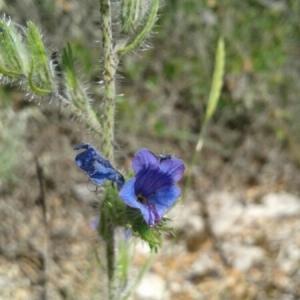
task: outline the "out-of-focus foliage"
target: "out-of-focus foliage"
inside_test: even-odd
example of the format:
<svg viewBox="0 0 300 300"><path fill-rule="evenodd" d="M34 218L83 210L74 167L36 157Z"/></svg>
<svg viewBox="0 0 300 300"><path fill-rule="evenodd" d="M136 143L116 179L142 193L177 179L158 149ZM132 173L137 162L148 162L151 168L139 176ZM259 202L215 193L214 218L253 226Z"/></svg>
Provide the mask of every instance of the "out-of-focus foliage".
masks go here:
<svg viewBox="0 0 300 300"><path fill-rule="evenodd" d="M297 150L300 141L298 116L300 112L298 75L300 71L299 57L300 41L300 32L298 22L300 11L300 3L296 0L285 1L193 0L179 1L165 0L161 6L159 20L154 33L143 47L149 50L124 57L120 71L119 90L124 96L118 98L118 124L123 124L116 133L139 134L149 134L151 138L163 136L180 142L187 146L186 142L196 142L199 126L203 121L211 84L215 52L218 37L223 34L226 45L226 59L225 82L214 120L215 126L229 130L244 131L251 123L253 132L275 137L290 149L298 162ZM41 31L45 33L46 41L55 50L59 50L69 41L72 45L79 69L85 72L84 78L95 82L100 80L99 67L93 68L100 56L98 48L101 37L98 27L99 15L98 5L94 0L80 1L41 1L37 6L34 0L5 1L0 10L12 16L15 21L25 24L28 18L39 24ZM101 101L101 88L96 84L90 88L95 95L96 104ZM218 141L220 147L234 148L233 142L228 137Z"/></svg>
<svg viewBox="0 0 300 300"><path fill-rule="evenodd" d="M10 95L4 91L0 90L0 99L4 99L0 103L0 188L5 187L11 188L15 184L18 182L18 167L22 162L22 147L24 147L23 142L22 136L24 133L26 126L27 120L30 115L30 111L24 109L22 113L20 114L15 113L9 101L6 102ZM34 110L31 112L34 113Z"/></svg>
<svg viewBox="0 0 300 300"><path fill-rule="evenodd" d="M124 70L126 81L132 92L132 85L136 87L130 103L141 109L136 117L146 130L158 134L173 135L177 139L186 139L194 141L196 131L203 120L211 82L214 60L213 56L219 35L223 35L226 43L226 61L225 82L217 112L214 119L219 126L233 130L241 131L253 123L255 131L276 136L287 145L299 163L296 153L300 141L298 116L300 111L298 75L300 71L299 59L300 33L298 23L298 17L300 13L300 4L296 1L207 1L189 0L187 1L165 1L158 27L158 32L149 43L153 49L143 54L143 58L129 56L124 63ZM144 122L147 111L155 112L164 118L149 118L147 123ZM177 110L184 111L189 116L188 120L176 119ZM131 121L128 125L128 130L137 131ZM127 108L128 102L121 102L122 110ZM225 145L228 141L221 141ZM128 111L133 111L131 106Z"/></svg>

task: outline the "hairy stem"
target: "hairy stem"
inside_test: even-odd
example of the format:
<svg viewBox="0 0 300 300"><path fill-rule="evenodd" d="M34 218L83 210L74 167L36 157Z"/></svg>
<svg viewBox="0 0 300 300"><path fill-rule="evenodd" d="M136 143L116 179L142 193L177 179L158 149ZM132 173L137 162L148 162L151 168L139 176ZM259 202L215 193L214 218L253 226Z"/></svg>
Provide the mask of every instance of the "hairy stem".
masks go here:
<svg viewBox="0 0 300 300"><path fill-rule="evenodd" d="M112 30L111 15L110 0L100 0L100 4L101 22L103 38L104 62L104 70L103 77L105 88L105 94L103 128L103 142L102 146L103 154L113 163L113 152L114 130L115 99L116 95L116 87L115 76L117 67L119 60L116 54L113 49L113 41Z"/></svg>
<svg viewBox="0 0 300 300"><path fill-rule="evenodd" d="M115 273L115 259L116 261L115 254L115 245L114 234L112 233L110 238L106 238L106 256L107 262L108 288L108 299L111 300L115 300L116 298L116 294L117 290L115 280L116 282Z"/></svg>
<svg viewBox="0 0 300 300"><path fill-rule="evenodd" d="M115 107L116 87L115 76L118 63L118 56L114 53L113 46L112 26L110 0L100 0L100 7L101 23L103 39L104 63L104 70L103 77L105 88L105 100L104 102L102 147L103 154L113 163L114 157L114 151L113 147L114 137L114 121ZM109 300L115 300L117 291L116 286L116 256L115 249L114 226L107 216L106 219L106 233L104 237L106 244L107 276L108 274L108 296Z"/></svg>

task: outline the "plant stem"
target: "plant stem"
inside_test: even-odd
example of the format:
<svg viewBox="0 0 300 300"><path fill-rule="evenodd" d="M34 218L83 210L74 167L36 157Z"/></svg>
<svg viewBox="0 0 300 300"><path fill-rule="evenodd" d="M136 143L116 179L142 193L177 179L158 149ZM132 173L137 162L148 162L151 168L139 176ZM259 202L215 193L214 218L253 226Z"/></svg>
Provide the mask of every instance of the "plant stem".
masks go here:
<svg viewBox="0 0 300 300"><path fill-rule="evenodd" d="M115 285L115 262L116 259L115 254L115 249L114 228L112 227L113 228L108 227L108 231L110 229L112 230L111 235L110 237L106 239L106 253L107 265L108 285L108 299L110 300L114 300L116 299L116 295L117 289Z"/></svg>
<svg viewBox="0 0 300 300"><path fill-rule="evenodd" d="M103 113L102 150L104 155L113 163L114 157L113 140L114 142L114 121L115 109L116 87L115 76L117 67L119 60L113 49L112 23L111 18L111 11L110 0L100 0L100 14L103 39L104 63L104 70L103 77L105 88L105 97ZM109 216L106 216L106 233L103 237L106 243L106 256L107 264L108 286L108 300L115 300L117 291L116 286L116 273L115 275L116 262L114 227L113 222L110 222Z"/></svg>
<svg viewBox="0 0 300 300"><path fill-rule="evenodd" d="M116 95L116 89L115 76L117 67L119 60L116 54L113 49L113 41L112 30L111 13L110 0L100 0L100 6L101 22L103 38L104 64L104 70L103 77L105 88L105 94L103 122L103 153L113 164L113 152L114 130L115 99Z"/></svg>

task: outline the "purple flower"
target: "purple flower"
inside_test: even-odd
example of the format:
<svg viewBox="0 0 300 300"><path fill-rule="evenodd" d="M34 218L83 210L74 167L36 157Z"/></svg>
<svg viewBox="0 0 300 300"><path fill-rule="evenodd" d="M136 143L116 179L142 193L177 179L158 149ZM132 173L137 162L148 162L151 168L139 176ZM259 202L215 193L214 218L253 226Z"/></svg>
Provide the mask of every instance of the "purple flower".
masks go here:
<svg viewBox="0 0 300 300"><path fill-rule="evenodd" d="M170 155L162 157L158 157L147 149L140 149L135 155L132 164L133 169L135 173L135 177L129 180L123 187L119 193L120 198L129 206L140 210L147 224L151 226L158 224L165 212L172 207L175 202L180 195L181 191L179 187L175 184L181 179L185 168L182 160L179 159Z"/></svg>
<svg viewBox="0 0 300 300"><path fill-rule="evenodd" d="M108 180L116 182L119 191L123 186L125 181L123 176L112 166L110 162L106 159L98 152L94 148L94 147L88 144L80 144L74 148L74 150L85 149L85 151L80 153L76 156L75 160L78 166L82 169L87 172L88 175L92 182L98 185L102 184L106 180Z"/></svg>

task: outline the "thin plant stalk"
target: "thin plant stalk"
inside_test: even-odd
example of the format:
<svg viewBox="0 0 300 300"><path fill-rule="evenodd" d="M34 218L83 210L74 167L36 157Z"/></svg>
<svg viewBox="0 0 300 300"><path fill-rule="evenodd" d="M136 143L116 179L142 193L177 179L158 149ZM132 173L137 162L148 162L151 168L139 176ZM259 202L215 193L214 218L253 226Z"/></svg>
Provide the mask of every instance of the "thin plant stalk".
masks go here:
<svg viewBox="0 0 300 300"><path fill-rule="evenodd" d="M221 36L218 41L215 61L215 65L211 88L206 110L204 121L200 129L199 136L192 159L191 164L191 169L196 163L197 157L201 150L202 150L205 139L205 134L209 123L212 117L215 112L220 96L223 83L224 72L225 68L225 46L224 41ZM190 170L188 175L187 182L185 187L184 194L185 195L190 186L191 182L191 178L192 170Z"/></svg>
<svg viewBox="0 0 300 300"><path fill-rule="evenodd" d="M102 150L105 157L113 163L114 157L113 140L114 142L114 123L115 109L116 87L115 75L119 60L113 48L112 22L111 17L111 8L109 0L100 0L100 5L101 23L103 39L104 63L103 77L105 89L105 97L103 113L103 121Z"/></svg>
<svg viewBox="0 0 300 300"><path fill-rule="evenodd" d="M100 0L100 8L101 24L103 39L104 63L104 70L103 77L105 88L105 97L103 115L102 148L103 153L112 163L114 159L114 151L113 147L114 135L114 121L115 109L116 87L115 77L118 60L113 50L112 20L111 19L111 8L109 0ZM107 268L108 284L108 300L115 300L117 291L116 284L116 262L115 239L115 232L113 222L109 222L106 225L107 230L110 234L105 234Z"/></svg>
<svg viewBox="0 0 300 300"><path fill-rule="evenodd" d="M126 294L122 297L122 300L128 300L129 298L133 293L136 288L139 284L144 275L148 270L155 256L155 252L153 251L151 251L146 261L143 265L135 280L132 285L128 290Z"/></svg>

